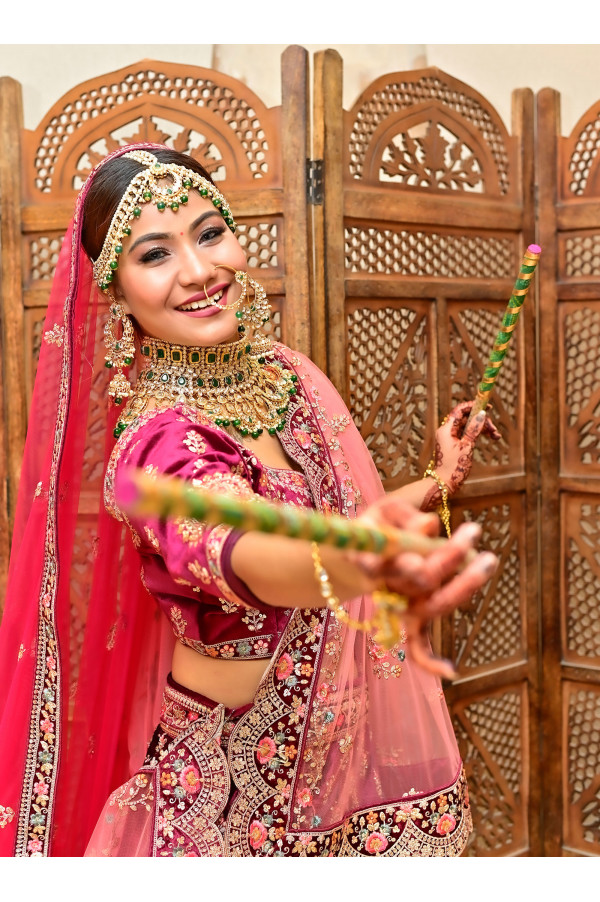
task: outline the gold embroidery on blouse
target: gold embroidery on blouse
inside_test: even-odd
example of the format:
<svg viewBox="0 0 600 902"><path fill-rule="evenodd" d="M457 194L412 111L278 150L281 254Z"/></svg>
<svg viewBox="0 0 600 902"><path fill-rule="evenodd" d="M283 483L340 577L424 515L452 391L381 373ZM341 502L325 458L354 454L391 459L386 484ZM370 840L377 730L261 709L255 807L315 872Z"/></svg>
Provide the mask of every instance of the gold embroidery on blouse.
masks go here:
<svg viewBox="0 0 600 902"><path fill-rule="evenodd" d="M178 518L174 521L177 525L177 534L180 535L184 543L189 545L195 547L199 544L206 529L206 524L192 518Z"/></svg>
<svg viewBox="0 0 600 902"><path fill-rule="evenodd" d="M205 442L201 436L195 430L190 430L186 433L186 437L183 441L183 443L191 452L200 456L206 452L207 447Z"/></svg>
<svg viewBox="0 0 600 902"><path fill-rule="evenodd" d="M26 650L24 645L22 644L21 644L19 649L18 656L18 660L21 660L25 651Z"/></svg>
<svg viewBox="0 0 600 902"><path fill-rule="evenodd" d="M41 481L37 483L36 488L34 492L34 498L39 497L42 491L43 485Z"/></svg>
<svg viewBox="0 0 600 902"><path fill-rule="evenodd" d="M195 487L205 489L210 491L227 492L240 497L251 497L255 494L247 481L234 473L219 472L215 473L209 473L199 477L192 479L192 483Z"/></svg>
<svg viewBox="0 0 600 902"><path fill-rule="evenodd" d="M248 608L244 617L242 618L242 622L246 623L249 631L253 632L261 629L263 621L266 619L266 614L263 613L254 608Z"/></svg>
<svg viewBox="0 0 600 902"><path fill-rule="evenodd" d="M157 552L160 551L160 545L158 540L153 530L149 527L145 526L144 528L144 532L149 543Z"/></svg>
<svg viewBox="0 0 600 902"><path fill-rule="evenodd" d="M207 586L211 583L211 578L208 570L196 561L188 562L188 568L192 575L198 579Z"/></svg>
<svg viewBox="0 0 600 902"><path fill-rule="evenodd" d="M147 464L143 469L143 472L151 479L156 480L159 471L157 466L151 464Z"/></svg>
<svg viewBox="0 0 600 902"><path fill-rule="evenodd" d="M184 636L188 623L183 617L181 610L178 606L174 605L169 609L169 614L175 634L180 638Z"/></svg>
<svg viewBox="0 0 600 902"><path fill-rule="evenodd" d="M219 601L224 612L229 613L234 613L240 609L240 605L232 601L230 601L222 597L219 597Z"/></svg>

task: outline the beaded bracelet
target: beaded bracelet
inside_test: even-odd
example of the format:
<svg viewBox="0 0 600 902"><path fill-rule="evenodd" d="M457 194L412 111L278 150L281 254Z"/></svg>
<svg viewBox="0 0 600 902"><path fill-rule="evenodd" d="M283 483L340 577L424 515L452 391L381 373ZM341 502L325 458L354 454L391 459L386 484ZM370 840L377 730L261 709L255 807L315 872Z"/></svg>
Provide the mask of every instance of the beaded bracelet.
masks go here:
<svg viewBox="0 0 600 902"><path fill-rule="evenodd" d="M334 592L329 576L322 563L317 543L311 542L311 552L315 573L321 595L326 601L329 608L340 622L352 628L363 631L369 631L376 627L375 641L383 643L388 649L399 639L399 626L398 617L408 609L408 599L393 592L384 587L372 592L372 596L375 606L375 616L370 620L358 621L351 618Z"/></svg>
<svg viewBox="0 0 600 902"><path fill-rule="evenodd" d="M352 628L364 631L367 631L372 628L374 624L373 620L365 621L356 621L351 618L334 592L329 576L322 563L317 542L311 542L311 552L314 568L315 576L319 586L319 592L326 602L328 607L340 622Z"/></svg>
<svg viewBox="0 0 600 902"><path fill-rule="evenodd" d="M423 478L430 477L436 482L441 493L441 503L438 509L438 512L449 538L451 536L450 513L448 503L448 490L447 486L439 476L434 468L434 461L432 458L425 472Z"/></svg>

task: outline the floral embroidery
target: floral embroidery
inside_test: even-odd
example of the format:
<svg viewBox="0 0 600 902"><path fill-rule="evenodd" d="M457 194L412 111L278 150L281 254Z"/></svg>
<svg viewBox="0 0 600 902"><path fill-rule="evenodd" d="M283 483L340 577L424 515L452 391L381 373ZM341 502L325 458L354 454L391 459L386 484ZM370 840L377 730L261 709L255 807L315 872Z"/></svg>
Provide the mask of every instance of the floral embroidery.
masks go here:
<svg viewBox="0 0 600 902"><path fill-rule="evenodd" d="M253 608L248 608L244 617L242 618L242 622L246 624L250 632L256 631L262 628L262 625L267 615Z"/></svg>
<svg viewBox="0 0 600 902"><path fill-rule="evenodd" d="M177 534L180 535L184 543L189 545L195 547L199 544L207 527L206 524L192 518L177 518L174 522L177 527Z"/></svg>
<svg viewBox="0 0 600 902"><path fill-rule="evenodd" d="M214 473L208 473L202 476L192 479L192 486L209 491L215 491L219 493L229 493L239 497L251 498L255 495L247 480L233 473L218 472Z"/></svg>
<svg viewBox="0 0 600 902"><path fill-rule="evenodd" d="M205 454L206 450L206 443L198 432L190 429L186 434L186 438L183 440L183 444L193 453L199 455L199 456Z"/></svg>
<svg viewBox="0 0 600 902"><path fill-rule="evenodd" d="M382 646L375 642L372 636L368 635L367 640L368 654L373 663L373 671L378 679L399 678L402 672L401 663L395 662L403 662L406 656L404 650L400 646L406 643L406 633L403 628L400 632L400 640L391 649L387 650Z"/></svg>
<svg viewBox="0 0 600 902"><path fill-rule="evenodd" d="M148 542L155 551L160 552L160 546L159 541L154 532L149 526L144 526L144 531L146 538Z"/></svg>
<svg viewBox="0 0 600 902"><path fill-rule="evenodd" d="M187 622L183 617L181 610L178 606L174 605L169 609L169 614L173 627L176 636L180 638L184 636L187 626Z"/></svg>
<svg viewBox="0 0 600 902"><path fill-rule="evenodd" d="M6 827L14 819L15 813L13 809L9 806L0 805L0 829Z"/></svg>
<svg viewBox="0 0 600 902"><path fill-rule="evenodd" d="M208 570L196 561L188 562L188 569L192 575L206 585L210 585L212 580Z"/></svg>
<svg viewBox="0 0 600 902"><path fill-rule="evenodd" d="M45 332L43 339L47 344L55 344L61 348L65 338L65 327L55 323L52 330Z"/></svg>
<svg viewBox="0 0 600 902"><path fill-rule="evenodd" d="M219 602L223 611L226 613L234 613L240 610L240 604L233 602L219 596Z"/></svg>

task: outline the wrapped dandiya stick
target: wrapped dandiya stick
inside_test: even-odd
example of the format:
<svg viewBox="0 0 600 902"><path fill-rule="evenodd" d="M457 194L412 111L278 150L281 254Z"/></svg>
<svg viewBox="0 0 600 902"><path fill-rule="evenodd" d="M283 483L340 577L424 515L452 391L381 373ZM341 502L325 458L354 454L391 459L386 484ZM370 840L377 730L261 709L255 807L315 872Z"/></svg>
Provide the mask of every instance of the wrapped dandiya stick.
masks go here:
<svg viewBox="0 0 600 902"><path fill-rule="evenodd" d="M191 518L213 525L226 524L242 531L256 531L300 539L344 549L373 552L389 557L402 552L412 552L427 556L444 544L447 539L422 535L385 526L374 527L337 515L325 515L317 511L276 504L257 496L244 498L197 488L177 477L152 476L141 470L132 472L132 481L125 494L119 493L119 503L128 513L152 515L161 518ZM400 640L403 625L402 616L409 606L405 596L383 589L372 593L374 605L372 618L365 620L353 620L339 601L333 597L330 607L339 621L354 629L372 632L374 641L389 650ZM467 562L475 556L473 551L467 555Z"/></svg>
<svg viewBox="0 0 600 902"><path fill-rule="evenodd" d="M501 330L497 335L488 362L479 385L474 403L466 425L481 411L486 409L493 388L495 384L513 333L516 327L520 312L529 289L542 249L537 244L531 244L525 251L518 276L515 282L511 296L501 322Z"/></svg>
<svg viewBox="0 0 600 902"><path fill-rule="evenodd" d="M119 498L120 503L130 514L151 515L161 518L192 518L212 525L225 524L243 531L255 531L302 539L343 549L373 552L388 557L408 551L427 556L447 541L443 538L426 536L389 527L370 527L357 520L350 520L340 515L326 515L316 511L273 503L257 495L245 498L208 490L202 490L177 477L154 476L139 470L132 473L133 486L126 496Z"/></svg>

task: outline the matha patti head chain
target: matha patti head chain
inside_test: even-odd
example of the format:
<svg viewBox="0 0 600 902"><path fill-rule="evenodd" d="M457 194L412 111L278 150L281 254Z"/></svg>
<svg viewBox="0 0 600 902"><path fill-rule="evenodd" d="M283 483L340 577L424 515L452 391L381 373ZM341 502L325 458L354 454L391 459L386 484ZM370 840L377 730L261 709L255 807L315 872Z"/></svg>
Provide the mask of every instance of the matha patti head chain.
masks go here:
<svg viewBox="0 0 600 902"><path fill-rule="evenodd" d="M210 199L234 234L237 229L226 198L211 182L196 172L178 164L160 162L154 154L142 149L125 153L123 157L132 159L146 167L132 178L111 220L100 255L93 265L94 278L102 291L108 295L110 301L109 318L105 326L104 337L106 349L105 364L107 368L119 370L132 364L135 356L133 325L122 307L109 292L118 268L119 255L123 252L123 240L131 235L131 222L139 218L144 204L153 203L161 213L167 209L175 212L188 202L190 189L197 189L201 197ZM240 296L232 303L223 306L213 301L214 306L235 310L239 321L238 332L242 338L248 324L255 333L269 320L270 309L264 288L246 272L237 271L225 264L216 264L234 272L235 279L241 286ZM126 376L118 371L111 380L108 392L117 405L131 396L132 390ZM117 324L121 323L121 336L117 334ZM204 285L206 299L211 300ZM253 298L248 297L249 288L253 293Z"/></svg>
<svg viewBox="0 0 600 902"><path fill-rule="evenodd" d="M125 153L122 158L132 159L146 167L132 178L113 216L105 238L101 252L93 267L93 277L102 291L108 290L118 268L118 259L123 250L123 240L131 234L130 223L141 216L143 204L153 203L161 213L168 208L174 212L189 201L189 189L197 188L201 196L210 199L221 214L231 231L235 233L236 227L227 201L214 184L196 172L178 164L160 162L155 155L147 151L138 150Z"/></svg>

